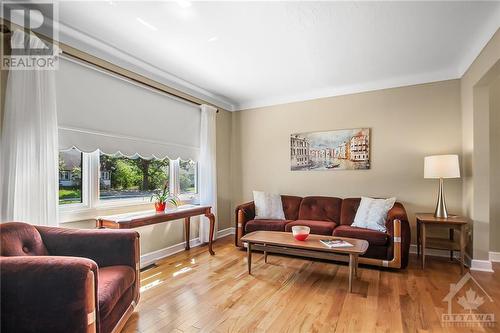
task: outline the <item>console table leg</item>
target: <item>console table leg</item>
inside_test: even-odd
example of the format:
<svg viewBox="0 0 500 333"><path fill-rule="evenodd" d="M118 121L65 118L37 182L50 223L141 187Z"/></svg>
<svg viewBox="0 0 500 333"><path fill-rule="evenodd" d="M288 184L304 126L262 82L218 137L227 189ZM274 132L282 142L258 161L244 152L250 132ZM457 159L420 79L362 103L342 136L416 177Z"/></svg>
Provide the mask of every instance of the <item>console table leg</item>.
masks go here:
<svg viewBox="0 0 500 333"><path fill-rule="evenodd" d="M209 220L210 222L209 241L209 252L211 255L215 255L215 253L213 250L212 246L214 233L215 225L215 217L213 213L209 213L205 215Z"/></svg>
<svg viewBox="0 0 500 333"><path fill-rule="evenodd" d="M190 217L186 217L184 221L185 240L185 250L190 250Z"/></svg>

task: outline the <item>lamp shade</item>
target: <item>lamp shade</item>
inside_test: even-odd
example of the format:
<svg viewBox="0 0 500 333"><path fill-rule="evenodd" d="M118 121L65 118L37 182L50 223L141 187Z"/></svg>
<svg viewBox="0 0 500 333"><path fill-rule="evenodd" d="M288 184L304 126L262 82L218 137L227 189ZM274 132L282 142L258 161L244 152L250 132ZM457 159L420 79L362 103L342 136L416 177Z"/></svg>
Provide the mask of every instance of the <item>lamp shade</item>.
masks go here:
<svg viewBox="0 0 500 333"><path fill-rule="evenodd" d="M459 164L458 155L434 155L425 157L424 162L424 178L460 178L460 171Z"/></svg>

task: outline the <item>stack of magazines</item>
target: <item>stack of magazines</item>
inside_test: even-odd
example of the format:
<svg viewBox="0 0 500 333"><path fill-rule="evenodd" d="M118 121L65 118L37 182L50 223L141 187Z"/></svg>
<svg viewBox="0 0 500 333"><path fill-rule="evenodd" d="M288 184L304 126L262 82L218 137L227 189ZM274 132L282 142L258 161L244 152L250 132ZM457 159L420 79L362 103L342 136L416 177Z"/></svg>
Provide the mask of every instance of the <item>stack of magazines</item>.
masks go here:
<svg viewBox="0 0 500 333"><path fill-rule="evenodd" d="M354 245L344 240L336 240L325 239L319 241L324 245L329 248L336 248L347 247L351 247Z"/></svg>

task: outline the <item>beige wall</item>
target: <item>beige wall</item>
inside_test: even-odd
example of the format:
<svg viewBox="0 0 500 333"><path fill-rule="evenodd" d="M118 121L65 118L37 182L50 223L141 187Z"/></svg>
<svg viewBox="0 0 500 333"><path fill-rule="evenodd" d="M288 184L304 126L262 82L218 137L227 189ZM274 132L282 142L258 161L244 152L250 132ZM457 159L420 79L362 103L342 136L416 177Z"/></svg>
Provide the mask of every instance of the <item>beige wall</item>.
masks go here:
<svg viewBox="0 0 500 333"><path fill-rule="evenodd" d="M495 80L491 87L489 96L490 100L489 107L490 105L490 143L492 143L490 146L490 251L500 252L500 77Z"/></svg>
<svg viewBox="0 0 500 333"><path fill-rule="evenodd" d="M321 195L345 197L362 195L380 197L396 196L406 207L413 225L415 212L433 212L438 188L438 181L423 179L423 160L425 155L451 153L461 154L461 136L460 82L455 80L441 82L294 103L237 112L234 116L235 167L240 169L235 180L235 204L252 199L252 190L261 190L284 194L307 195ZM371 156L372 166L370 170L350 171L290 171L289 141L290 133L352 128L371 127ZM446 180L446 197L450 212L458 214L462 212L462 184L460 179Z"/></svg>
<svg viewBox="0 0 500 333"><path fill-rule="evenodd" d="M463 130L462 143L464 161L463 166L464 181L463 186L463 203L464 211L473 221L473 258L479 260L488 260L490 248L490 168L489 103L489 88L495 77L500 75L500 34L498 30L466 72L460 81L461 85L461 101Z"/></svg>

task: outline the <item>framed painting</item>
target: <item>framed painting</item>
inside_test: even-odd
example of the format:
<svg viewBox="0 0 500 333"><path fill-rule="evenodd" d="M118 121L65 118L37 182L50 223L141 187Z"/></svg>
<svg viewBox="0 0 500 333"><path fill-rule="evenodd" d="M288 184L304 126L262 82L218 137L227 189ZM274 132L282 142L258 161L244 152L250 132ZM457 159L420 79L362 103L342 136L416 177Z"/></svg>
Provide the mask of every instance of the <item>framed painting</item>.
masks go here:
<svg viewBox="0 0 500 333"><path fill-rule="evenodd" d="M291 134L290 141L290 146L291 170L359 170L370 169L370 128L358 128L356 129L348 129L327 131Z"/></svg>

